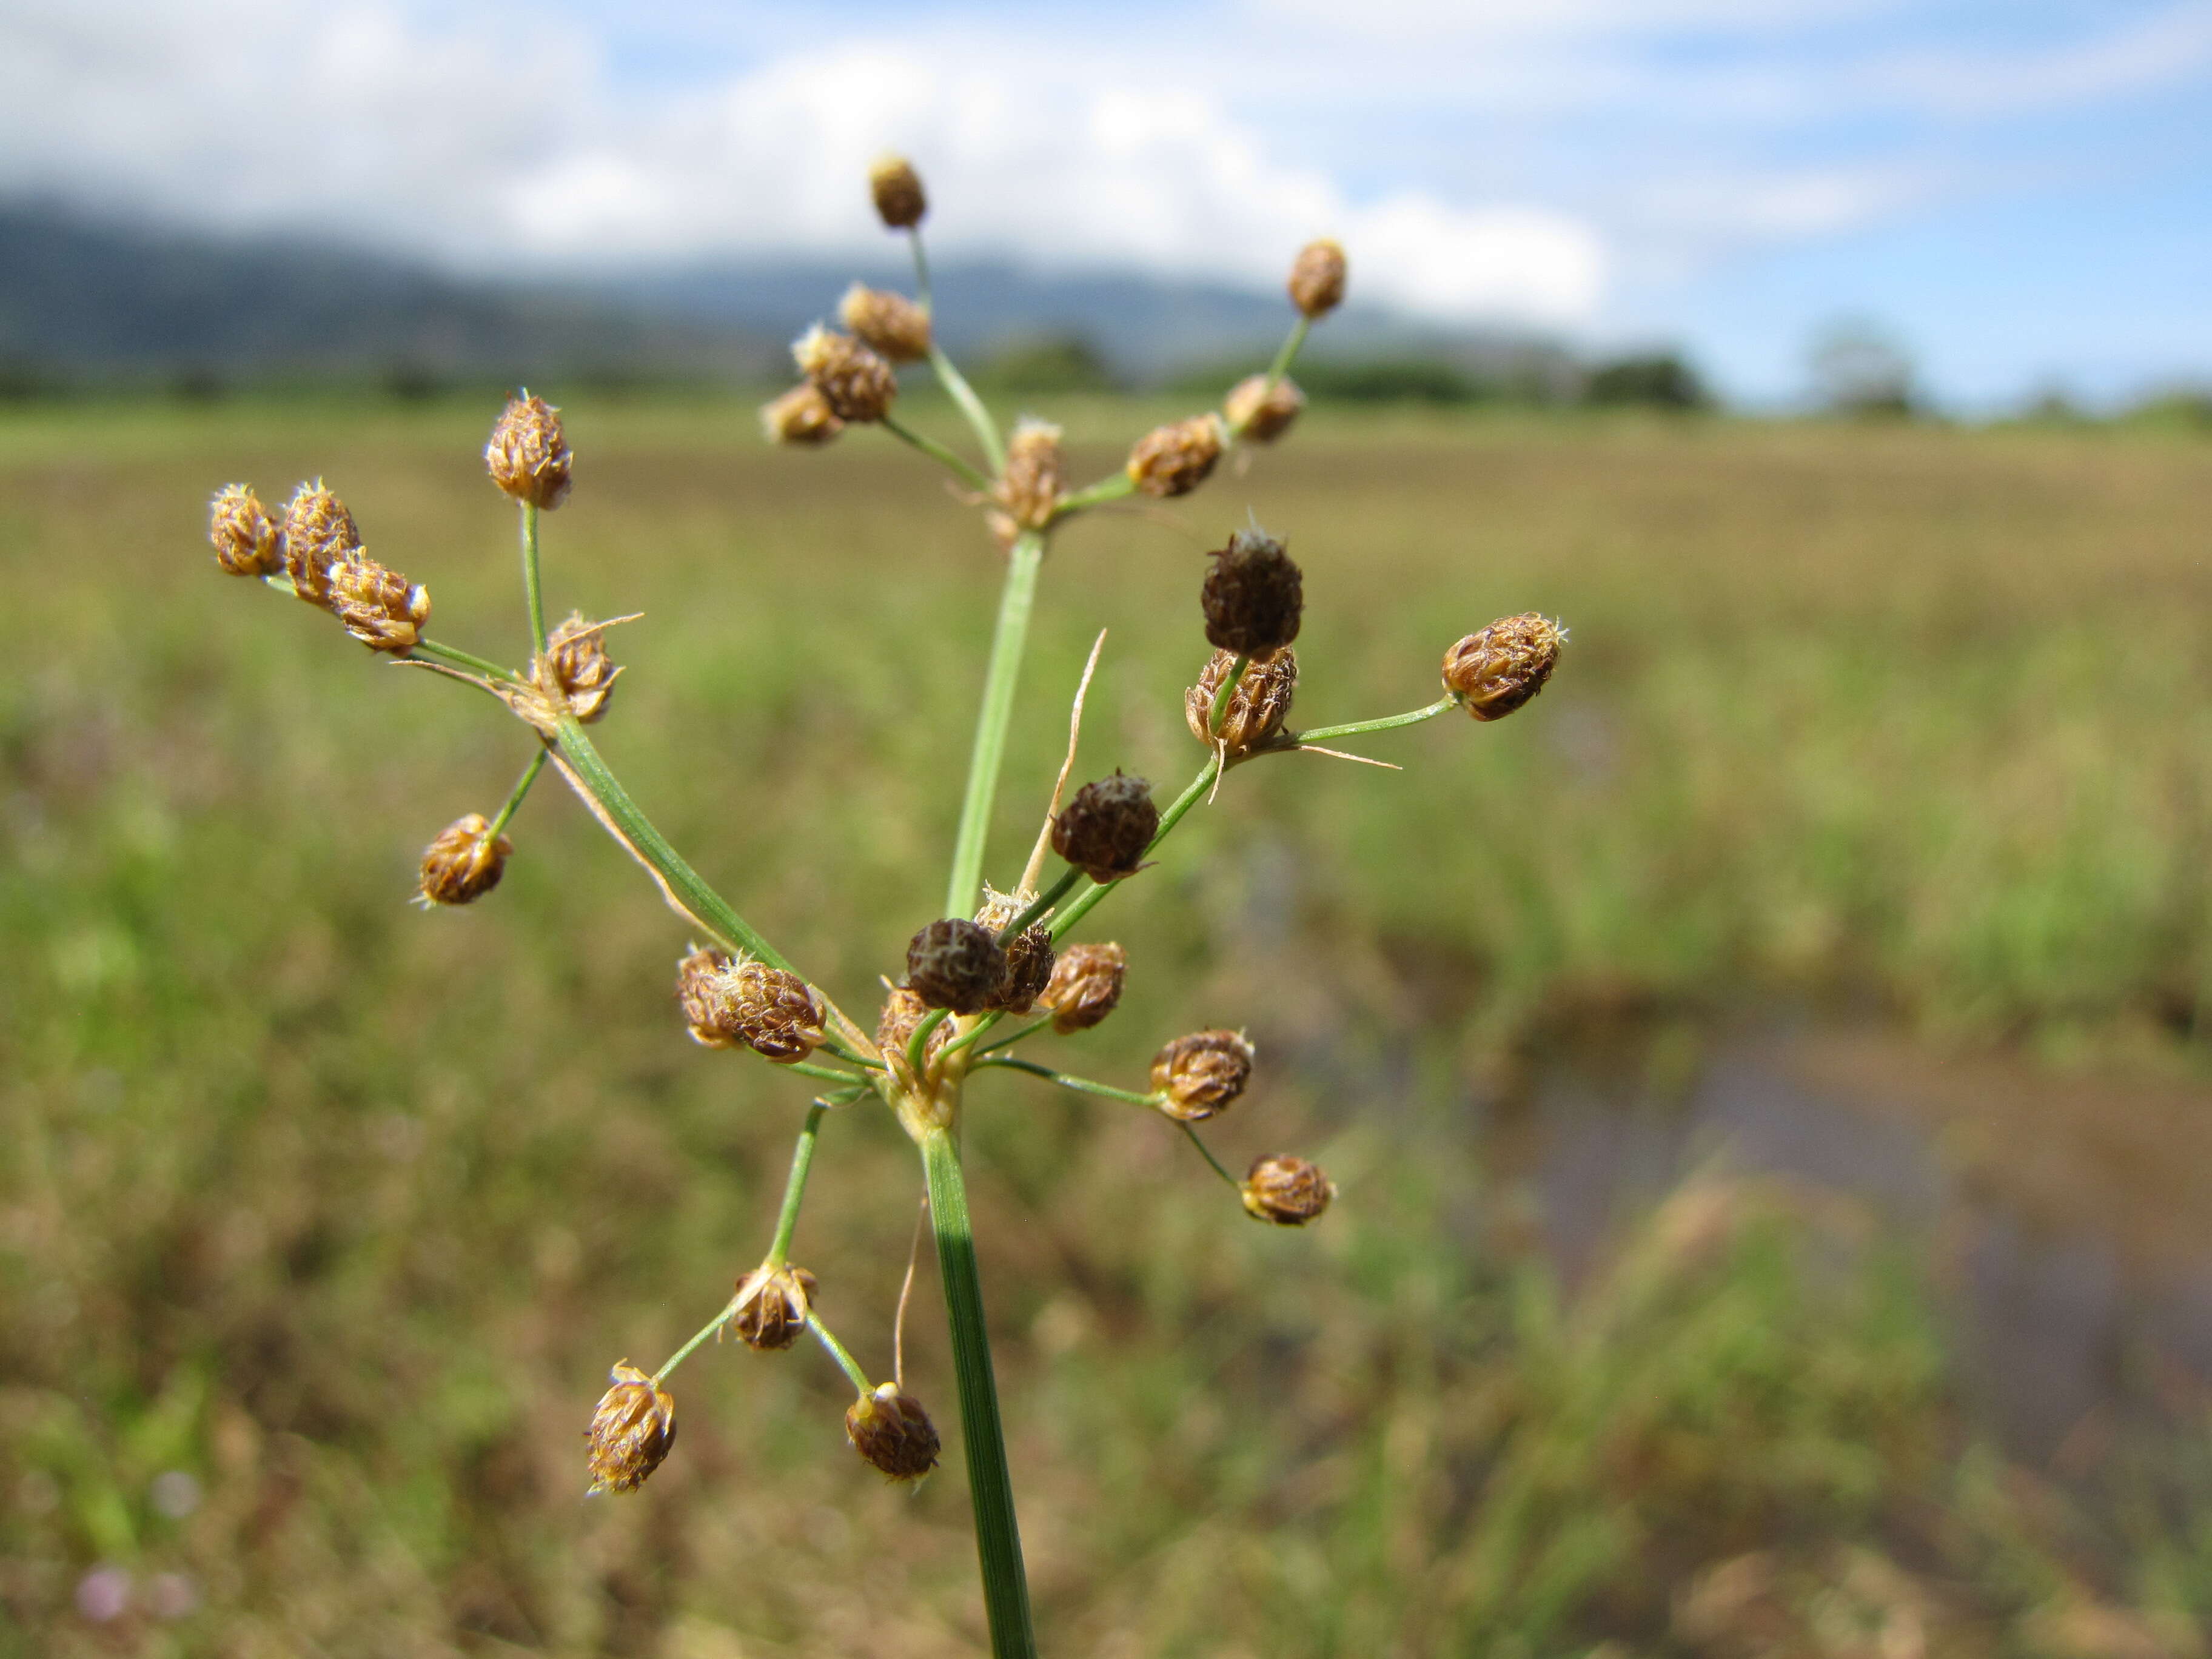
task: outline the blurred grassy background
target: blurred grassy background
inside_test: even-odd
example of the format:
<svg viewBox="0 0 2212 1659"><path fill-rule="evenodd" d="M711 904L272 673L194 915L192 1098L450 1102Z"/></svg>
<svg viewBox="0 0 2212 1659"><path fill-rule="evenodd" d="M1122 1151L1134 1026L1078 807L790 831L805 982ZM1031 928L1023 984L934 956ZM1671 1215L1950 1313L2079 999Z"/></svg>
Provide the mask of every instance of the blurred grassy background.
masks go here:
<svg viewBox="0 0 2212 1659"><path fill-rule="evenodd" d="M1308 575L1298 724L1333 723L1426 702L1443 646L1499 613L1540 609L1573 629L1553 688L1503 726L1447 720L1365 744L1402 774L1295 756L1244 769L1088 932L1129 947L1129 996L1065 1063L1128 1083L1164 1037L1207 1023L1251 1028L1261 1081L1212 1138L1229 1163L1291 1149L1326 1161L1344 1196L1310 1234L1258 1229L1158 1122L1012 1078L975 1086L969 1158L1040 1618L1050 1651L1093 1655L2195 1654L2212 1601L2206 1412L2087 1502L1995 1449L1953 1385L1950 1344L1910 1243L1777 1187L1715 1177L1680 1192L1565 1289L1486 1150L1480 1111L1601 1024L1686 1029L1777 1003L1875 1017L1946 1050L2008 1047L2115 1087L2191 1088L2205 1066L2212 775L2211 446L2181 434L1327 413L1174 510L1096 517L1062 536L1048 566L990 872L1010 883L1036 827L1083 652L1109 628L1080 773L1124 766L1173 789L1197 766L1179 694L1206 655L1194 603L1203 552L1250 510L1289 538ZM380 557L431 586L438 638L519 656L511 517L477 464L489 407L79 406L0 414L0 545L12 644L0 691L0 1654L926 1656L975 1651L981 1626L957 1458L915 1496L886 1488L843 1446L842 1380L817 1355L709 1349L679 1373L680 1444L639 1498L583 1502L579 1433L612 1360L653 1363L711 1313L764 1244L805 1093L796 1079L686 1041L670 1000L683 927L556 783L530 802L501 890L465 913L406 907L419 847L461 811L493 811L528 751L527 732L470 691L372 660L319 614L214 571L202 535L211 489L326 475ZM744 406L576 400L577 491L546 524L551 604L645 617L615 636L629 672L599 741L659 825L782 948L856 1010L936 902L998 574L991 550L916 457L860 436L818 456L764 452ZM836 1328L881 1370L920 1184L908 1148L880 1110L832 1119L797 1245ZM1083 477L1164 410L1098 401L1068 412ZM931 1303L908 1365L952 1445L951 1381Z"/></svg>

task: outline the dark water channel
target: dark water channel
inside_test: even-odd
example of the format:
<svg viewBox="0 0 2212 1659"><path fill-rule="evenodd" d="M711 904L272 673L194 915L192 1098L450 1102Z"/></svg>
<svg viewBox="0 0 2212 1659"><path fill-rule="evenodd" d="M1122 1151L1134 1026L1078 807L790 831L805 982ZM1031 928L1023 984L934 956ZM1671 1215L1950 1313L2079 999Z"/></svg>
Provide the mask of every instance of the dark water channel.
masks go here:
<svg viewBox="0 0 2212 1659"><path fill-rule="evenodd" d="M1543 1243L1570 1277L1581 1273L1607 1239L1684 1179L1702 1172L1773 1177L1856 1202L1928 1254L1963 1384L2013 1454L2068 1474L2087 1474L2119 1432L2197 1419L2212 1396L2212 1096L2183 1088L2120 1087L2104 1079L2058 1077L2022 1063L1940 1059L1880 1035L1768 1030L1715 1042L1695 1041L1670 1063L1552 1060L1487 1117L1492 1167L1534 1200Z"/></svg>

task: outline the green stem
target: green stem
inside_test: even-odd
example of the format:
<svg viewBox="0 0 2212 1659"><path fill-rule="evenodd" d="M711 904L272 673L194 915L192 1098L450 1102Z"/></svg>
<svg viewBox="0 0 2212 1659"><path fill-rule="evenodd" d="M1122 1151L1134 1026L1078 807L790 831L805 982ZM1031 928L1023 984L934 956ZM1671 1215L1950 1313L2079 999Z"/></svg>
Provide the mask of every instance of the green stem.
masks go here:
<svg viewBox="0 0 2212 1659"><path fill-rule="evenodd" d="M1064 498L1060 505L1058 516L1063 517L1083 509L1123 498L1133 493L1137 486L1125 470L1115 473Z"/></svg>
<svg viewBox="0 0 2212 1659"><path fill-rule="evenodd" d="M886 414L878 422L885 429L915 448L937 460L956 472L973 488L985 492L991 489L991 479L957 453L935 441L909 428Z"/></svg>
<svg viewBox="0 0 2212 1659"><path fill-rule="evenodd" d="M1230 1186L1242 1193L1243 1186L1218 1161L1199 1136L1191 1124L1184 1122L1179 1126L1207 1163Z"/></svg>
<svg viewBox="0 0 2212 1659"><path fill-rule="evenodd" d="M849 1352L811 1312L807 1322L809 1328L862 1395L871 1394L873 1385Z"/></svg>
<svg viewBox="0 0 2212 1659"><path fill-rule="evenodd" d="M1270 395L1286 374L1306 339L1311 326L1311 319L1302 313L1290 331L1267 372L1266 392Z"/></svg>
<svg viewBox="0 0 2212 1659"><path fill-rule="evenodd" d="M1210 708L1207 730L1212 736L1218 737L1231 699L1250 664L1249 655L1240 654L1235 659L1231 672L1217 691Z"/></svg>
<svg viewBox="0 0 2212 1659"><path fill-rule="evenodd" d="M915 269L918 299L924 309L933 312L928 361L941 385L964 414L994 472L1003 471L1006 455L998 429L986 406L937 342L930 270L920 227L909 227L909 240Z"/></svg>
<svg viewBox="0 0 2212 1659"><path fill-rule="evenodd" d="M419 639L408 654L463 670L471 673L510 684L521 684L524 677L506 667L458 648L427 639Z"/></svg>
<svg viewBox="0 0 2212 1659"><path fill-rule="evenodd" d="M487 830L487 838L498 836L504 830L521 805L547 761L547 750L542 744L527 763L506 802Z"/></svg>
<svg viewBox="0 0 2212 1659"><path fill-rule="evenodd" d="M679 1348L651 1378L656 1388L695 1351L719 1331L738 1308L737 1297L733 1297L721 1310Z"/></svg>
<svg viewBox="0 0 2212 1659"><path fill-rule="evenodd" d="M1035 1659L1036 1650L1026 1581L980 1285L980 1275L958 1153L948 1128L936 1126L923 1136L922 1151L930 1200L929 1209L947 1304L984 1597L994 1659Z"/></svg>
<svg viewBox="0 0 2212 1659"><path fill-rule="evenodd" d="M781 1069L794 1073L847 1085L866 1085L868 1080L852 1073L802 1060L781 1063Z"/></svg>
<svg viewBox="0 0 2212 1659"><path fill-rule="evenodd" d="M1042 533L1026 530L1018 536L1011 550L988 669L982 704L978 720L943 915L964 917L971 914L977 900L988 829L1045 543Z"/></svg>
<svg viewBox="0 0 2212 1659"><path fill-rule="evenodd" d="M526 501L520 504L520 536L523 580L534 654L542 654L546 649L547 638L541 591L539 547L539 507L533 502Z"/></svg>
<svg viewBox="0 0 2212 1659"><path fill-rule="evenodd" d="M773 1269L784 1266L802 1203L815 1147L818 1126L829 1109L818 1103L811 1106L796 1145L775 1236L765 1265Z"/></svg>
<svg viewBox="0 0 2212 1659"><path fill-rule="evenodd" d="M1431 705L1396 715L1316 729L1296 733L1297 742L1303 743L1321 739L1331 739L1389 730L1420 723L1449 711L1455 706L1455 700L1448 695Z"/></svg>
<svg viewBox="0 0 2212 1659"><path fill-rule="evenodd" d="M1002 1055L979 1060L977 1066L1014 1069L1045 1079L1070 1091L1090 1094L1155 1109L1159 1105L1158 1095L1133 1091L1059 1072L1031 1061Z"/></svg>
<svg viewBox="0 0 2212 1659"><path fill-rule="evenodd" d="M660 878L680 907L732 947L743 949L776 967L795 973L789 962L744 921L668 843L616 779L580 725L565 714L557 723L557 745L569 769L630 851Z"/></svg>
<svg viewBox="0 0 2212 1659"><path fill-rule="evenodd" d="M1071 866L1055 883L1029 904L1000 931L997 937L1002 944L1017 937L1052 908L1072 889L1082 872Z"/></svg>
<svg viewBox="0 0 2212 1659"><path fill-rule="evenodd" d="M968 1031L949 1042L939 1052L938 1063L941 1068L949 1056L974 1044L1004 1017L1003 1011L993 1011L987 1013Z"/></svg>
<svg viewBox="0 0 2212 1659"><path fill-rule="evenodd" d="M949 1010L938 1009L933 1011L920 1022L910 1037L907 1051L909 1070L913 1077L918 1079L923 1076L926 1067L927 1039L949 1016Z"/></svg>
<svg viewBox="0 0 2212 1659"><path fill-rule="evenodd" d="M1052 1025L1054 1018L1048 1016L981 1046L977 1050L978 1055L987 1054L995 1049L1010 1047Z"/></svg>
<svg viewBox="0 0 2212 1659"><path fill-rule="evenodd" d="M1180 797L1162 815L1159 826L1146 849L1147 854L1157 850L1182 818L1203 798L1219 773L1221 763L1218 751L1210 757ZM1051 935L1057 943L1118 883L1093 884L1054 919Z"/></svg>

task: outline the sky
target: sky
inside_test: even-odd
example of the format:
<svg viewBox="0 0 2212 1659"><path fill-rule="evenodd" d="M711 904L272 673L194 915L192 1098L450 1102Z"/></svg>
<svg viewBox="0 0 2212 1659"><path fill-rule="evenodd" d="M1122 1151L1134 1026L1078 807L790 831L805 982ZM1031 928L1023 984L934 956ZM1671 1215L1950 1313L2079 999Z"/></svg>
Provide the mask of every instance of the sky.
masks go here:
<svg viewBox="0 0 2212 1659"><path fill-rule="evenodd" d="M881 252L860 179L884 150L910 154L931 185L933 252L1006 255L1052 269L1126 268L1271 287L1311 235L1341 239L1362 295L1445 323L1539 328L1593 352L1679 345L1734 397L1777 404L1804 393L1809 343L1843 319L1864 319L1897 339L1938 396L1960 408L1996 408L2049 389L2106 402L2166 381L2212 381L2212 0L1180 0L1180 3L820 3L443 0L9 0L0 9L0 192L35 191L204 228L283 234L423 257L465 271L587 272L701 257Z"/></svg>

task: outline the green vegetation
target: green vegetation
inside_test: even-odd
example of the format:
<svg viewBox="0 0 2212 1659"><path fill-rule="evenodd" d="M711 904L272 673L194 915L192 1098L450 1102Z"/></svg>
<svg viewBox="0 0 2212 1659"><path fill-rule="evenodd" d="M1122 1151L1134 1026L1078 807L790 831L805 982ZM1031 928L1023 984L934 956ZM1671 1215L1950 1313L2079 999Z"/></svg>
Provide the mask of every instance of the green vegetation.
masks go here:
<svg viewBox="0 0 2212 1659"><path fill-rule="evenodd" d="M1449 720L1358 744L1403 774L1299 756L1239 770L1098 922L1138 963L1121 1011L1057 1052L1127 1082L1173 1028L1249 1025L1261 1079L1215 1136L1226 1162L1294 1146L1328 1164L1344 1196L1310 1236L1254 1227L1176 1136L1144 1115L1006 1076L973 1091L968 1161L1041 1629L1048 1652L1114 1655L1996 1654L2189 1653L2212 1602L2203 1441L2161 1455L2194 1506L2119 1504L2096 1518L1989 1450L1959 1411L1917 1267L1774 1191L1715 1180L1680 1193L1571 1291L1532 1251L1466 1117L1468 1092L1600 1012L1723 1010L1772 996L1878 1006L1934 1042L2008 1043L2113 1076L2200 1071L2212 963L2212 695L2203 524L2212 448L2184 434L1316 413L1289 445L1183 502L1080 523L1054 550L993 842L1010 859L1036 828L1084 653L1109 628L1083 762L1178 786L1197 766L1180 691L1206 658L1194 604L1204 549L1255 510L1306 568L1297 724L1337 723L1426 702L1443 646L1498 614L1538 608L1574 629L1552 688L1501 726ZM453 686L373 660L309 609L216 573L200 538L212 488L327 473L377 556L430 585L441 639L519 654L509 514L476 461L494 407L24 408L0 416L0 562L12 621L0 730L0 1654L966 1654L981 1626L957 1469L909 1499L841 1451L843 1384L801 1357L705 1352L680 1374L678 1449L636 1499L584 1502L580 1434L610 1363L666 1353L761 1254L807 1096L799 1081L689 1043L671 1001L683 933L572 799L541 785L500 891L458 915L407 908L418 848L461 811L492 810L529 747ZM771 938L856 1005L918 924L947 849L998 569L913 457L849 440L817 457L763 452L744 407L573 400L578 489L558 515L561 586L595 615L645 612L614 637L629 672L598 740L653 817ZM868 1107L839 1112L796 1246L840 1332L883 1359L920 1184L897 1127ZM96 1562L192 1578L198 1613L94 1626L71 1599ZM910 1386L950 1422L950 1358L933 1340L908 1352ZM1067 421L1079 478L1117 465L1082 404Z"/></svg>

